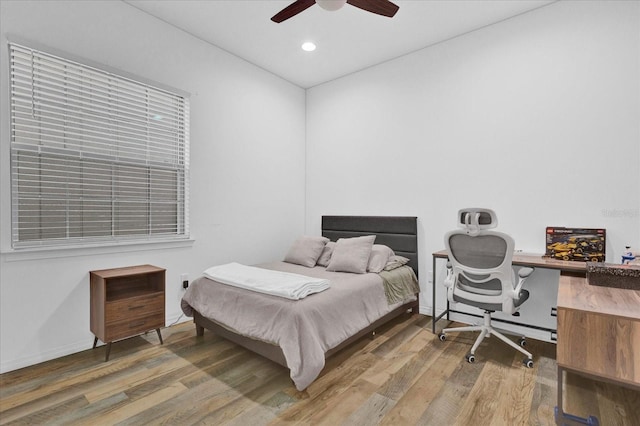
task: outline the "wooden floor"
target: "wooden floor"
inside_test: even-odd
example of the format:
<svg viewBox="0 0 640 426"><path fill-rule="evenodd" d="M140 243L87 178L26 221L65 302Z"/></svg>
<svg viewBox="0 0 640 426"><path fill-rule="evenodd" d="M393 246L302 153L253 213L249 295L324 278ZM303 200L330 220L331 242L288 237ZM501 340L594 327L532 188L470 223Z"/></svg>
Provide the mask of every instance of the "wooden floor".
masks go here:
<svg viewBox="0 0 640 426"><path fill-rule="evenodd" d="M486 340L478 350L475 365L463 360L476 334L448 335L447 342L440 342L430 331L430 317L404 315L377 333L374 339L364 338L329 360L321 376L304 392L296 392L285 368L247 351L207 331L204 337L196 337L193 324L185 323L162 330L165 344L159 346L155 332L113 344L110 361L104 363L104 347L86 351L0 376L0 424L173 424L177 425L214 424L257 425L295 423L305 424L348 425L548 425L554 422L553 411L556 401L555 345L529 339L527 348L534 353L534 369L523 368L521 355L495 339ZM568 375L566 381L566 410L574 415L598 415L601 425L640 425L640 392Z"/></svg>

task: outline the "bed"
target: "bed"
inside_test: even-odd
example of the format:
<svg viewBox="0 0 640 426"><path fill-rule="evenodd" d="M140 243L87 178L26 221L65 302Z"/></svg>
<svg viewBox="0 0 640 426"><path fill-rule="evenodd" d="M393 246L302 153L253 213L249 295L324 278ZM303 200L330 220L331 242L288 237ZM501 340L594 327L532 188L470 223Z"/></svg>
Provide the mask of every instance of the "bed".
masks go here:
<svg viewBox="0 0 640 426"><path fill-rule="evenodd" d="M263 268L331 280L331 288L300 300L292 300L227 286L203 276L194 281L183 298L182 309L188 316L193 316L198 336L202 336L205 328L273 361L290 369L290 375L297 389L303 390L316 379L324 367L325 359L394 318L408 311L418 313L418 295L414 294L398 302L380 301L385 297L380 276L374 273L356 274L344 272L331 272L322 266L308 267L281 262L258 265ZM417 217L393 216L322 216L322 235L335 243L339 239L376 235L375 244L386 245L398 255L409 259L408 265L418 275ZM222 310L234 306L235 314L223 314Z"/></svg>

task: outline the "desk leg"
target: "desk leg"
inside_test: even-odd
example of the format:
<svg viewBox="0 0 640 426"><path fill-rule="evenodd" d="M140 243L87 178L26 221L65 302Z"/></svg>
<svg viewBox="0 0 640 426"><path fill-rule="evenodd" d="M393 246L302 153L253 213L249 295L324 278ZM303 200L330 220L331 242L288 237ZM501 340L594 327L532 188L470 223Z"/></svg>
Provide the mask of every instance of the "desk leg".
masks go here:
<svg viewBox="0 0 640 426"><path fill-rule="evenodd" d="M436 296L436 264L437 258L434 256L432 256L432 333L436 335L436 323L442 318L446 315L449 320L449 301L447 301L446 309L441 314L436 316L436 305L437 301Z"/></svg>
<svg viewBox="0 0 640 426"><path fill-rule="evenodd" d="M436 257L432 255L432 333L435 334L436 332L436 323L439 318L436 318Z"/></svg>
<svg viewBox="0 0 640 426"><path fill-rule="evenodd" d="M599 426L599 422L598 418L594 416L590 416L587 418L583 418L565 413L563 410L563 369L559 365L557 368L557 405L555 408L555 421L558 426L588 425L591 426Z"/></svg>

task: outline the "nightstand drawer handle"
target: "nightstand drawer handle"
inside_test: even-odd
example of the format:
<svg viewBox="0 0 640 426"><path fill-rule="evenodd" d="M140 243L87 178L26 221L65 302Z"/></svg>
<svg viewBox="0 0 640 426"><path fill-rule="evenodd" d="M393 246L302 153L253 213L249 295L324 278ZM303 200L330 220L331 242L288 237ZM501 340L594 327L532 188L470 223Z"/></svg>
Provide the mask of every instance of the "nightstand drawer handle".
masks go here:
<svg viewBox="0 0 640 426"><path fill-rule="evenodd" d="M145 307L145 305L140 305L136 306L131 306L130 305L129 310L133 310L140 309Z"/></svg>
<svg viewBox="0 0 640 426"><path fill-rule="evenodd" d="M129 328L134 328L139 327L145 324L147 322L145 321L140 321L138 322L129 324Z"/></svg>

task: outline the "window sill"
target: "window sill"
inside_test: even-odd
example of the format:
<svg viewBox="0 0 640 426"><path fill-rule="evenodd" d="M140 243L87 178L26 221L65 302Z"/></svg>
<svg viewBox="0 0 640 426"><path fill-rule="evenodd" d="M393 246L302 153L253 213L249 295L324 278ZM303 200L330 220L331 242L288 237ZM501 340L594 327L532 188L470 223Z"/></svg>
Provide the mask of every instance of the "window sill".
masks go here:
<svg viewBox="0 0 640 426"><path fill-rule="evenodd" d="M7 262L72 257L134 252L140 251L159 250L191 247L196 240L190 238L188 239L162 240L152 241L124 242L110 244L45 247L2 250L1 255L2 259Z"/></svg>

